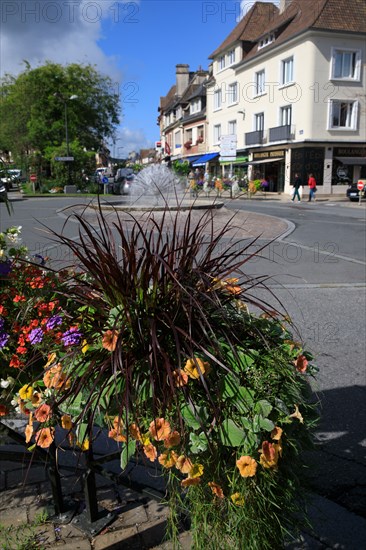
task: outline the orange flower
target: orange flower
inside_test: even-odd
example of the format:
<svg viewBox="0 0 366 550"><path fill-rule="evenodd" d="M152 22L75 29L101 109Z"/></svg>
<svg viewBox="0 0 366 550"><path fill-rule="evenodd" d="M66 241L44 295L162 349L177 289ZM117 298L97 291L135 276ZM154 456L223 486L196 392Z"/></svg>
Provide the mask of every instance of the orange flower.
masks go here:
<svg viewBox="0 0 366 550"><path fill-rule="evenodd" d="M50 406L46 404L42 404L41 406L37 408L34 412L34 416L38 422L45 422L50 418L51 414L51 408Z"/></svg>
<svg viewBox="0 0 366 550"><path fill-rule="evenodd" d="M195 486L201 483L201 478L199 477L194 478L188 477L180 482L182 487Z"/></svg>
<svg viewBox="0 0 366 550"><path fill-rule="evenodd" d="M107 330L104 334L102 340L102 346L109 351L114 351L116 347L119 334L116 330Z"/></svg>
<svg viewBox="0 0 366 550"><path fill-rule="evenodd" d="M39 406L42 400L42 394L39 392L35 391L32 396L31 401L31 402L33 406Z"/></svg>
<svg viewBox="0 0 366 550"><path fill-rule="evenodd" d="M49 367L52 364L56 362L56 357L57 357L55 352L51 352L53 353L48 354L48 360L45 366L44 367L45 369Z"/></svg>
<svg viewBox="0 0 366 550"><path fill-rule="evenodd" d="M42 428L42 429L36 432L35 436L36 444L41 447L44 448L49 448L52 443L54 439L54 428Z"/></svg>
<svg viewBox="0 0 366 550"><path fill-rule="evenodd" d="M199 379L200 375L207 374L209 367L209 363L202 360L202 359L195 357L187 360L186 364L184 368L184 372L192 379Z"/></svg>
<svg viewBox="0 0 366 550"><path fill-rule="evenodd" d="M113 421L113 425L114 429L121 431L123 428L123 423L122 419L118 416L116 416Z"/></svg>
<svg viewBox="0 0 366 550"><path fill-rule="evenodd" d="M300 423L304 423L304 421L302 415L299 410L298 406L297 405L293 405L295 406L295 412L288 416L291 418L295 418L298 419Z"/></svg>
<svg viewBox="0 0 366 550"><path fill-rule="evenodd" d="M177 369L172 372L173 380L175 386L177 387L181 387L185 386L188 382L188 376L184 371L180 370Z"/></svg>
<svg viewBox="0 0 366 550"><path fill-rule="evenodd" d="M167 448L169 448L177 446L180 444L181 438L179 432L175 431L173 432L171 432L169 436L164 440L164 446Z"/></svg>
<svg viewBox="0 0 366 550"><path fill-rule="evenodd" d="M224 494L222 489L217 483L213 482L209 482L208 485L210 486L213 493L213 494L219 498L223 499L224 498Z"/></svg>
<svg viewBox="0 0 366 550"><path fill-rule="evenodd" d="M282 428L276 426L273 430L272 429L271 436L272 440L279 441L280 441L283 432Z"/></svg>
<svg viewBox="0 0 366 550"><path fill-rule="evenodd" d="M62 366L59 362L58 364L48 369L45 373L43 379L44 383L47 388L54 388L58 390L65 389L69 388L71 384L71 380L67 376L62 370Z"/></svg>
<svg viewBox="0 0 366 550"><path fill-rule="evenodd" d="M275 444L271 443L265 440L262 444L260 459L260 464L265 468L273 468L273 469L277 467L278 458L279 454L279 446Z"/></svg>
<svg viewBox="0 0 366 550"><path fill-rule="evenodd" d="M141 441L141 433L139 428L136 423L132 423L129 427L129 432L132 438L136 440Z"/></svg>
<svg viewBox="0 0 366 550"><path fill-rule="evenodd" d="M180 470L183 474L187 474L192 470L193 466L193 464L190 459L184 456L185 455L180 455L177 460L175 466L178 470Z"/></svg>
<svg viewBox="0 0 366 550"><path fill-rule="evenodd" d="M9 412L8 408L5 405L1 404L0 405L0 416L6 416Z"/></svg>
<svg viewBox="0 0 366 550"><path fill-rule="evenodd" d="M61 416L61 425L63 429L70 430L72 429L72 425L71 416L67 414L65 414Z"/></svg>
<svg viewBox="0 0 366 550"><path fill-rule="evenodd" d="M236 462L236 465L239 470L241 476L244 477L251 477L255 476L257 467L257 462L251 457L247 455L243 455L245 456L241 456Z"/></svg>
<svg viewBox="0 0 366 550"><path fill-rule="evenodd" d="M308 361L304 355L299 355L294 363L297 370L301 373L302 373L306 372L308 364Z"/></svg>
<svg viewBox="0 0 366 550"><path fill-rule="evenodd" d="M108 432L108 437L109 437L118 442L126 442L127 440L126 436L124 436L121 432L116 429L113 429Z"/></svg>
<svg viewBox="0 0 366 550"><path fill-rule="evenodd" d="M25 296L23 295L16 295L13 300L13 302L17 303L20 302L25 302L26 300Z"/></svg>
<svg viewBox="0 0 366 550"><path fill-rule="evenodd" d="M168 469L174 467L179 456L173 451L169 452L171 453L163 453L159 456L158 460L160 464L164 467Z"/></svg>
<svg viewBox="0 0 366 550"><path fill-rule="evenodd" d="M164 418L158 418L151 422L149 427L149 431L152 437L158 441L161 441L165 439L170 435L171 431L169 422L165 421Z"/></svg>
<svg viewBox="0 0 366 550"><path fill-rule="evenodd" d="M157 451L154 445L150 444L143 446L143 450L146 457L152 462L154 462L157 457Z"/></svg>
<svg viewBox="0 0 366 550"><path fill-rule="evenodd" d="M25 429L25 437L26 435L25 442L28 443L29 443L32 437L33 433L33 425L28 424Z"/></svg>

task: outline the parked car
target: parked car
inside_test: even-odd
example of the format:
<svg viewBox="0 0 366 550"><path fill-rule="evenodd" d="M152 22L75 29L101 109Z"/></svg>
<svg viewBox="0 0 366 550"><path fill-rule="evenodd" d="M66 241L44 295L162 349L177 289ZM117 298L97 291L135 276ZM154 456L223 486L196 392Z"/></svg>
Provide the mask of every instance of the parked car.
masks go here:
<svg viewBox="0 0 366 550"><path fill-rule="evenodd" d="M134 178L134 174L132 168L119 168L114 178L113 187L113 194L122 195L129 194L130 188Z"/></svg>
<svg viewBox="0 0 366 550"><path fill-rule="evenodd" d="M346 196L348 197L350 201L359 201L359 194L360 192L357 187L357 183L351 183L349 187L346 192ZM361 198L366 198L366 180L360 180L358 181L363 181L364 185L364 187L362 191L361 192Z"/></svg>

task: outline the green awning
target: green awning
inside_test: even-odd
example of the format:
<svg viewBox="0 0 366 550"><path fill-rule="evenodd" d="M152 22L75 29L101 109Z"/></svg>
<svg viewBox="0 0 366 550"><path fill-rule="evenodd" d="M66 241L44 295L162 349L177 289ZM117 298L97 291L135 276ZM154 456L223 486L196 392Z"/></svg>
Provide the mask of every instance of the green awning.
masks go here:
<svg viewBox="0 0 366 550"><path fill-rule="evenodd" d="M236 159L231 161L224 160L224 158L221 160L220 158L220 163L221 165L240 164L244 163L248 161L248 157L246 156L247 157L242 156L244 157L236 157Z"/></svg>

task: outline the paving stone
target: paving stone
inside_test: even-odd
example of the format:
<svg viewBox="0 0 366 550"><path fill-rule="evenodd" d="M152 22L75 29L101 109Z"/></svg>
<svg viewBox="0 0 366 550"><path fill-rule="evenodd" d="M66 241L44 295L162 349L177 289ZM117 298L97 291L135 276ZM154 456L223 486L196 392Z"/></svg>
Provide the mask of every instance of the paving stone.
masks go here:
<svg viewBox="0 0 366 550"><path fill-rule="evenodd" d="M47 545L51 548L53 548L55 544L56 540L55 536L54 525L52 524L44 524L31 528L37 536L37 540L43 545Z"/></svg>
<svg viewBox="0 0 366 550"><path fill-rule="evenodd" d="M27 524L28 519L27 516L27 510L25 506L21 507L13 508L8 508L0 512L0 524L6 527L12 525L17 526L21 524Z"/></svg>
<svg viewBox="0 0 366 550"><path fill-rule="evenodd" d="M179 542L181 546L181 550L190 550L192 546L192 537L191 532L188 531L181 533L178 538ZM176 550L176 545L174 545L172 541L167 541L158 546L154 547L153 550Z"/></svg>
<svg viewBox="0 0 366 550"><path fill-rule="evenodd" d="M169 507L156 501L152 500L146 504L146 509L148 516L149 520L154 520L164 518L162 519L167 519L169 515Z"/></svg>
<svg viewBox="0 0 366 550"><path fill-rule="evenodd" d="M148 515L144 506L142 505L136 506L135 504L131 504L126 507L122 508L119 512L118 516L121 523L124 526L140 525L146 523L148 520Z"/></svg>
<svg viewBox="0 0 366 550"><path fill-rule="evenodd" d="M28 506L27 507L27 513L28 521L30 522L34 522L37 518L38 520L41 515L45 515L49 513L47 507L43 504L40 502L35 502Z"/></svg>
<svg viewBox="0 0 366 550"><path fill-rule="evenodd" d="M129 527L116 530L107 531L106 533L99 535L93 540L93 544L94 550L142 550L143 546L142 545L141 539L136 527Z"/></svg>
<svg viewBox="0 0 366 550"><path fill-rule="evenodd" d="M154 521L150 521L139 528L138 529L142 539L144 547L148 548L152 548L157 545L162 543L165 537L166 529L166 521L163 519L159 519Z"/></svg>
<svg viewBox="0 0 366 550"><path fill-rule="evenodd" d="M89 540L79 536L79 538L72 538L65 540L61 539L56 541L52 547L53 548L63 548L66 550L91 550L92 546Z"/></svg>
<svg viewBox="0 0 366 550"><path fill-rule="evenodd" d="M38 496L37 486L34 485L30 486L26 486L18 488L9 489L5 491L0 493L0 509L4 509L10 507L14 508L18 506L29 505L37 501L39 497Z"/></svg>

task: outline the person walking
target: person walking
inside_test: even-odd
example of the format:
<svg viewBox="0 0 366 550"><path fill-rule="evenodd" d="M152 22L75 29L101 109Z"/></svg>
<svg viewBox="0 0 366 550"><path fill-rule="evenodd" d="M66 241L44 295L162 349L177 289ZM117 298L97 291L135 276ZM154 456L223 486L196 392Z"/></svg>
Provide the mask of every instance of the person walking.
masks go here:
<svg viewBox="0 0 366 550"><path fill-rule="evenodd" d="M296 201L295 200L295 197L297 197L299 202L301 201L301 199L299 191L300 187L303 187L302 181L298 173L295 173L294 181L293 186L294 191L293 193L292 202Z"/></svg>
<svg viewBox="0 0 366 550"><path fill-rule="evenodd" d="M309 195L308 202L311 202L312 199L316 200L315 199L316 185L316 181L313 175L313 173L310 173L309 176L308 183L309 191Z"/></svg>

